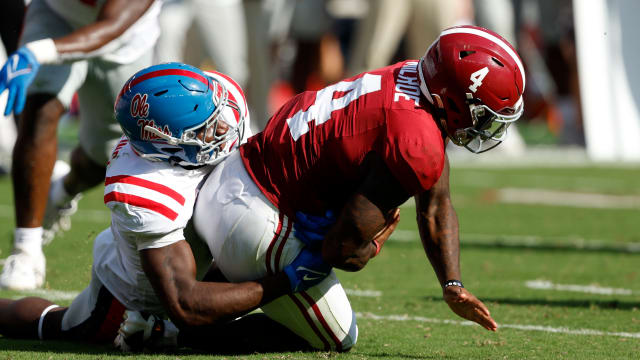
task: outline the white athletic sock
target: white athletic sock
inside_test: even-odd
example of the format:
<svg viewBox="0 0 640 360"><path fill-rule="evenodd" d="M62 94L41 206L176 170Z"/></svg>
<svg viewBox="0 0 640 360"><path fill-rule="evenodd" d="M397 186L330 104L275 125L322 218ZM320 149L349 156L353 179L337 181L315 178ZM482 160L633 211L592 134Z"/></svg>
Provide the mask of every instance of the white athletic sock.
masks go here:
<svg viewBox="0 0 640 360"><path fill-rule="evenodd" d="M43 229L41 226L36 228L16 228L14 232L14 244L15 248L23 251L30 254L37 254L42 252Z"/></svg>
<svg viewBox="0 0 640 360"><path fill-rule="evenodd" d="M51 183L50 193L51 193L50 199L54 205L61 205L66 203L70 201L73 197L72 195L69 195L64 187L64 181L65 177L61 177Z"/></svg>

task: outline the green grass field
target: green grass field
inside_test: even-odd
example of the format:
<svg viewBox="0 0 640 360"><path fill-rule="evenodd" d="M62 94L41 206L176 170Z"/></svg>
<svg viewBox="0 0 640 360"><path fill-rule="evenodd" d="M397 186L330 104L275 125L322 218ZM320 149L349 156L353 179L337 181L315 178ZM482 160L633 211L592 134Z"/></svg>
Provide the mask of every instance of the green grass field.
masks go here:
<svg viewBox="0 0 640 360"><path fill-rule="evenodd" d="M495 334L457 318L441 299L441 291L417 237L413 204L402 207L400 227L379 255L361 273L338 273L359 316L359 342L350 353L280 353L243 355L238 358L257 359L339 358L357 359L640 359L640 169L595 167L486 169L454 167L452 171L453 200L460 218L462 251L461 264L464 284L488 305L500 328ZM28 293L0 292L0 297L41 296L51 298L61 304L67 304L89 281L93 237L109 224L109 215L102 203L102 189L96 189L85 196L73 221L73 229L45 248L48 276L44 290ZM0 359L99 359L122 358L201 359L213 356L185 351L164 355L123 355L108 348L58 342L16 341L0 338ZM13 221L12 193L9 178L0 180L0 258L9 255Z"/></svg>

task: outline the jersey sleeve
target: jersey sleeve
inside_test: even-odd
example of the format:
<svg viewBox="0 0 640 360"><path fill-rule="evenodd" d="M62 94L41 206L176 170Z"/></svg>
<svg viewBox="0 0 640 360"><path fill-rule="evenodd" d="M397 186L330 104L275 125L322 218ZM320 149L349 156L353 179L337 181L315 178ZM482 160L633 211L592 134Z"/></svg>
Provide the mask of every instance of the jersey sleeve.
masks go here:
<svg viewBox="0 0 640 360"><path fill-rule="evenodd" d="M389 112L389 117L386 142L383 148L385 161L391 171L409 194L414 195L421 193L431 188L439 178L444 166L444 143L439 129L430 115L420 114L413 111L396 111Z"/></svg>
<svg viewBox="0 0 640 360"><path fill-rule="evenodd" d="M171 166L167 163L159 162L154 163L138 158L126 147L121 150L127 152L126 156L120 155L112 161L107 170L107 175L105 179L104 202L111 212L112 222L111 226L118 236L135 245L139 249L163 247L184 239L183 229L191 215L195 198L195 189L202 176L200 172L178 176L171 170ZM137 173L126 169L141 170Z"/></svg>
<svg viewBox="0 0 640 360"><path fill-rule="evenodd" d="M138 207L115 201L106 204L111 209L112 223L112 228L117 230L118 235L131 243L135 244L138 250L164 247L185 239L182 226L175 224L154 211Z"/></svg>

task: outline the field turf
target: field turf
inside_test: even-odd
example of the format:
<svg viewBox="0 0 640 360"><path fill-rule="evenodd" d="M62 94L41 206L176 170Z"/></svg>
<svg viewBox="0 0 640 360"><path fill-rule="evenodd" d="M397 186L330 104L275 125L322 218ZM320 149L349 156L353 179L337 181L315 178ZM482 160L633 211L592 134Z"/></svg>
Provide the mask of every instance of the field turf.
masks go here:
<svg viewBox="0 0 640 360"><path fill-rule="evenodd" d="M311 358L382 359L640 359L640 169L629 167L593 167L481 169L454 166L451 173L453 201L459 215L462 247L461 264L464 285L488 305L501 329L493 333L465 322L452 313L441 299L441 291L417 237L413 203L402 206L400 227L378 256L361 273L338 273L358 316L359 340L355 348L347 354L321 352L238 355L245 359L302 359ZM102 189L96 189L85 196L73 221L73 229L46 247L47 262L47 281L44 290L26 293L0 291L0 297L13 298L29 295L48 297L60 304L69 304L74 294L82 290L89 280L93 237L109 224L109 215L102 202ZM60 342L17 341L0 338L0 359L100 359L133 358L185 359L230 358L234 356L196 353L186 350L164 355L148 354L123 355L108 348ZM14 220L11 182L5 177L0 179L0 258L9 255Z"/></svg>

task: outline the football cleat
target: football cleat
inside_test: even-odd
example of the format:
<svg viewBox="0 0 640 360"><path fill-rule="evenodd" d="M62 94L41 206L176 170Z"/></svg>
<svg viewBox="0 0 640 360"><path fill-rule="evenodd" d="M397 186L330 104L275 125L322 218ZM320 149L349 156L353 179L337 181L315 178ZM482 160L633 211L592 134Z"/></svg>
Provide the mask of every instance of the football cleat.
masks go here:
<svg viewBox="0 0 640 360"><path fill-rule="evenodd" d="M127 310L124 314L124 319L120 326L118 333L114 341L114 346L118 349L124 352L137 352L145 350L157 351L161 350L165 350L177 347L177 338L179 331L171 321L162 319L156 315L135 311Z"/></svg>
<svg viewBox="0 0 640 360"><path fill-rule="evenodd" d="M8 290L14 290L19 291L36 289L42 286L45 279L46 265L46 261L43 253L32 254L16 249L14 254L10 255L5 261L4 267L0 277L0 288Z"/></svg>
<svg viewBox="0 0 640 360"><path fill-rule="evenodd" d="M55 165L51 180L51 184L48 196L47 204L43 221L43 245L47 245L57 236L63 232L71 229L71 216L77 212L79 200L82 198L82 194L78 194L64 202L60 203L55 203L53 199L56 198L54 191L62 188L62 183L65 175L69 173L70 167L67 163L58 160Z"/></svg>

